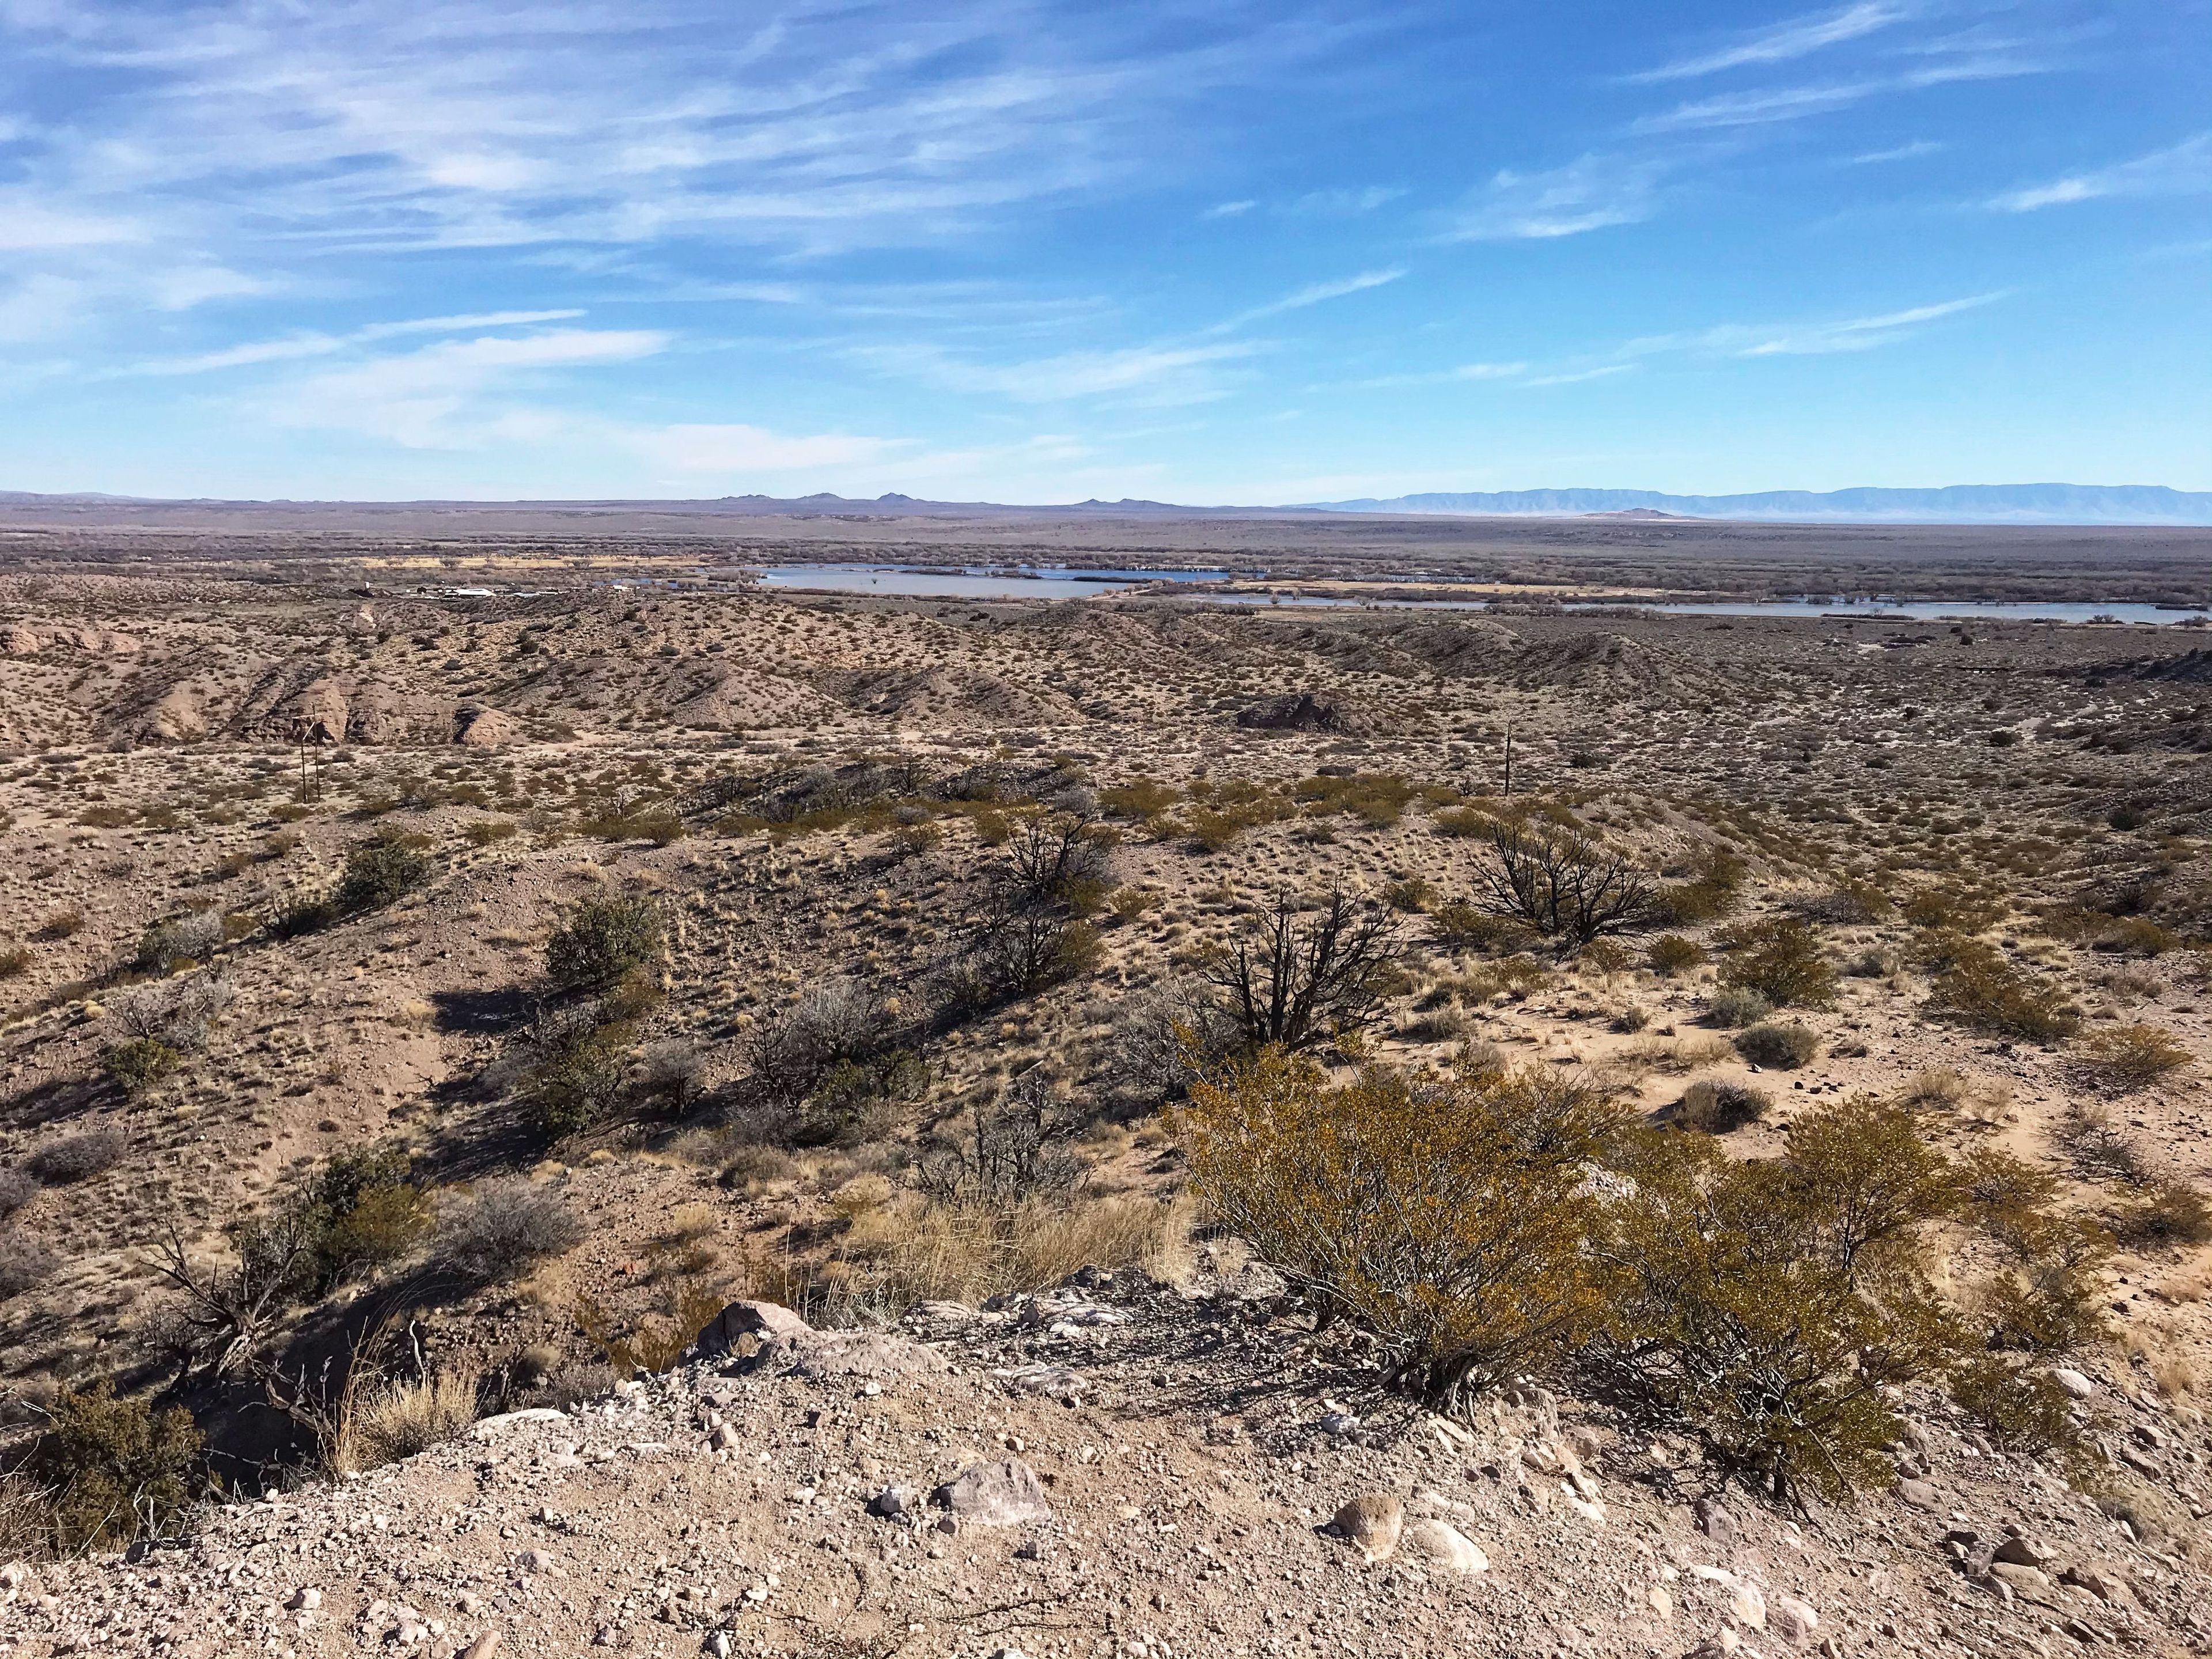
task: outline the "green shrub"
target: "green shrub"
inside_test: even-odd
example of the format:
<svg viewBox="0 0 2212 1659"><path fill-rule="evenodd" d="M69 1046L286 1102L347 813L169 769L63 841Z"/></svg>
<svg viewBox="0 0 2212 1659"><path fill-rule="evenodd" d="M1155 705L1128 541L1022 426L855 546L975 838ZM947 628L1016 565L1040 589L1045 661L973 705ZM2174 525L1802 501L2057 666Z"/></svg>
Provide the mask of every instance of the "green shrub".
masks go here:
<svg viewBox="0 0 2212 1659"><path fill-rule="evenodd" d="M2196 1246L2212 1239L2212 1206L2191 1182L2170 1178L2154 1181L2137 1197L2112 1212L2108 1219L2115 1237L2124 1246L2136 1249Z"/></svg>
<svg viewBox="0 0 2212 1659"><path fill-rule="evenodd" d="M2070 1398L2047 1373L2027 1368L1998 1354L1983 1354L1962 1364L1951 1374L1948 1387L1954 1399L2002 1450L2032 1455L2072 1452L2081 1439L2072 1421Z"/></svg>
<svg viewBox="0 0 2212 1659"><path fill-rule="evenodd" d="M1819 1053L1820 1040L1809 1028L1799 1024L1761 1024L1740 1032L1735 1039L1736 1049L1747 1062L1755 1066L1781 1070L1795 1070L1809 1062Z"/></svg>
<svg viewBox="0 0 2212 1659"><path fill-rule="evenodd" d="M1776 1006L1825 1006L1834 1000L1838 976L1820 949L1817 931L1801 919L1784 915L1729 929L1722 940L1729 952L1719 973L1723 986L1754 990Z"/></svg>
<svg viewBox="0 0 2212 1659"><path fill-rule="evenodd" d="M588 1017L553 1024L539 1035L539 1056L524 1076L524 1093L537 1124L548 1135L556 1139L582 1132L605 1120L618 1105L635 1046L635 1028L624 1020L603 1023Z"/></svg>
<svg viewBox="0 0 2212 1659"><path fill-rule="evenodd" d="M1583 1358L1601 1388L1641 1422L1692 1437L1711 1463L1781 1503L1802 1506L1808 1493L1832 1500L1894 1476L1883 1449L1900 1431L1886 1391L1948 1371L1969 1344L1964 1327L1939 1303L1930 1282L1931 1229L1955 1209L1956 1192L1947 1162L1917 1139L1907 1113L1856 1102L1801 1118L1784 1158L1745 1161L1725 1158L1703 1137L1663 1135L1634 1142L1632 1189L1610 1208L1601 1255L1610 1272L1604 1329Z"/></svg>
<svg viewBox="0 0 2212 1659"><path fill-rule="evenodd" d="M378 839L356 843L349 851L333 897L337 910L349 915L383 907L421 888L428 881L431 867L427 857L402 841Z"/></svg>
<svg viewBox="0 0 2212 1659"><path fill-rule="evenodd" d="M103 1073L127 1092L135 1095L146 1091L174 1073L183 1062L183 1054L167 1043L154 1037L136 1037L109 1046L101 1051L100 1063Z"/></svg>
<svg viewBox="0 0 2212 1659"><path fill-rule="evenodd" d="M1394 1382L1441 1407L1462 1409L1486 1386L1525 1370L1598 1317L1601 1304L1583 1268L1583 1245L1598 1226L1600 1200L1584 1170L1620 1122L1619 1112L1595 1094L1540 1068L1516 1073L1461 1072L1431 1082L1376 1070L1334 1088L1317 1063L1272 1048L1193 1085L1189 1104L1173 1119L1190 1157L1193 1182L1220 1219L1325 1312L1356 1317L1379 1338Z"/></svg>
<svg viewBox="0 0 2212 1659"><path fill-rule="evenodd" d="M118 1547L144 1537L160 1536L175 1528L191 1497L193 1473L204 1442L188 1412L174 1407L156 1412L144 1398L116 1395L112 1383L104 1380L87 1388L62 1389L49 1409L50 1427L38 1459L42 1472L55 1488L51 1510L55 1547L64 1554Z"/></svg>
<svg viewBox="0 0 2212 1659"><path fill-rule="evenodd" d="M2122 1095L2140 1091L2191 1065L2195 1056L2170 1033L2159 1027L2138 1022L2098 1033L2085 1046L2087 1051L2081 1068L2093 1085Z"/></svg>
<svg viewBox="0 0 2212 1659"><path fill-rule="evenodd" d="M2059 986L2033 978L2011 965L1994 945L1961 936L1949 943L1950 965L1937 975L1931 990L1930 1008L1975 1030L2045 1043L2064 1042L2078 1032L2080 1021Z"/></svg>
<svg viewBox="0 0 2212 1659"><path fill-rule="evenodd" d="M1647 961L1653 971L1670 976L1702 966L1708 959L1708 954L1702 945L1678 933L1666 933L1654 940L1647 951Z"/></svg>
<svg viewBox="0 0 2212 1659"><path fill-rule="evenodd" d="M658 906L642 898L596 897L585 900L550 937L545 950L546 972L552 983L567 990L605 991L634 973L657 969L664 955L664 927Z"/></svg>

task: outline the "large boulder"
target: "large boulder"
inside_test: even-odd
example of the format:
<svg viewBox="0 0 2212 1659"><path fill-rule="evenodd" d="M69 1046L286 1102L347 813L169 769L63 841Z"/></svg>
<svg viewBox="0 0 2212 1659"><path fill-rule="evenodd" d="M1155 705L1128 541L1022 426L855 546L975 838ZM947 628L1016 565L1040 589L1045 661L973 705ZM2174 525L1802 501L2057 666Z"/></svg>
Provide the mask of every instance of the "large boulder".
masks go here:
<svg viewBox="0 0 2212 1659"><path fill-rule="evenodd" d="M752 1338L754 1349L774 1339L809 1334L812 1328L795 1312L770 1302L741 1299L727 1304L701 1331L693 1343L688 1357L701 1360L710 1360L744 1352L744 1339Z"/></svg>
<svg viewBox="0 0 2212 1659"><path fill-rule="evenodd" d="M1319 732L1348 736L1365 735L1375 730L1375 724L1366 712L1349 699L1332 692L1297 692L1281 695L1245 708L1236 716L1238 726L1252 729Z"/></svg>

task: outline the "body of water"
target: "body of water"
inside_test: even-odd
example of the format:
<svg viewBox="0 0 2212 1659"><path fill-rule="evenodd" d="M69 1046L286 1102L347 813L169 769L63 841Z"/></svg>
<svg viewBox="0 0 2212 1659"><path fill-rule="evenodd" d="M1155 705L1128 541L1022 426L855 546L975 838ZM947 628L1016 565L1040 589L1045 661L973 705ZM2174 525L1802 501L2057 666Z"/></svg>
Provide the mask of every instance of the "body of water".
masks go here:
<svg viewBox="0 0 2212 1659"><path fill-rule="evenodd" d="M766 586L905 597L967 599L1080 599L1161 581L1194 585L1220 582L1233 574L1224 570L1079 570L1060 567L933 568L857 564L770 567L762 579ZM2175 610L2137 603L1879 600L1850 605L1836 599L1795 599L1759 602L1594 601L1566 604L1565 610L1636 608L1661 614L1723 617L1806 617L1874 623L1960 621L2179 623L2195 618L2212 620L2212 613ZM1430 609L1490 610L1493 601L1391 599L1378 594L1337 597L1200 592L1189 595L1210 603L1309 607L1407 606Z"/></svg>
<svg viewBox="0 0 2212 1659"><path fill-rule="evenodd" d="M896 566L824 564L769 568L762 579L766 586L912 597L982 599L1067 599L1089 598L1151 582L1218 582L1230 574L1224 570L1152 571L1075 569L1055 567L926 569Z"/></svg>

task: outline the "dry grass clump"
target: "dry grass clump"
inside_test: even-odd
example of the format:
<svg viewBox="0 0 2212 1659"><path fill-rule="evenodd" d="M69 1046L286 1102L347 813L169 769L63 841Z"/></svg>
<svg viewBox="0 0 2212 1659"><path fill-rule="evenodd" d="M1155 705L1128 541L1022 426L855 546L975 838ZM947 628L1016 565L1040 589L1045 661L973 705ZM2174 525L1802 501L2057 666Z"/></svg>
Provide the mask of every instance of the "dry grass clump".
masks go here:
<svg viewBox="0 0 2212 1659"><path fill-rule="evenodd" d="M1729 1041L1717 1036L1699 1033L1672 1038L1649 1038L1625 1048L1625 1056L1654 1071L1680 1075L1727 1061L1735 1051Z"/></svg>
<svg viewBox="0 0 2212 1659"><path fill-rule="evenodd" d="M1749 1064L1781 1070L1794 1070L1803 1066L1817 1055L1820 1046L1818 1036L1802 1024L1759 1024L1739 1033L1735 1041L1735 1048Z"/></svg>
<svg viewBox="0 0 2212 1659"><path fill-rule="evenodd" d="M2134 1093L2160 1081L2192 1064L2191 1051L2166 1030L2147 1024L2132 1024L2098 1033L2085 1046L2087 1051L2079 1067L2093 1085L2117 1094Z"/></svg>
<svg viewBox="0 0 2212 1659"><path fill-rule="evenodd" d="M1907 1080L1898 1097L1905 1105L1954 1110L1968 1097L1970 1086L1966 1077L1954 1068L1935 1067L1922 1069Z"/></svg>
<svg viewBox="0 0 2212 1659"><path fill-rule="evenodd" d="M1679 1127L1714 1134L1729 1133L1765 1118L1773 1107L1771 1096L1752 1085L1709 1079L1692 1084L1669 1113L1668 1121Z"/></svg>
<svg viewBox="0 0 2212 1659"><path fill-rule="evenodd" d="M1158 1278L1172 1279L1185 1270L1194 1211L1188 1201L1128 1197L1024 1200L1012 1205L940 1200L909 1188L853 1212L837 1255L813 1287L814 1297L848 1309L880 1307L894 1313L919 1301L938 1299L976 1303L996 1294L1040 1290L1089 1265L1115 1270L1142 1268Z"/></svg>
<svg viewBox="0 0 2212 1659"><path fill-rule="evenodd" d="M341 1449L345 1472L359 1472L404 1459L457 1437L477 1419L479 1379L474 1373L442 1372L419 1380L387 1382L354 1406L347 1426L349 1431Z"/></svg>

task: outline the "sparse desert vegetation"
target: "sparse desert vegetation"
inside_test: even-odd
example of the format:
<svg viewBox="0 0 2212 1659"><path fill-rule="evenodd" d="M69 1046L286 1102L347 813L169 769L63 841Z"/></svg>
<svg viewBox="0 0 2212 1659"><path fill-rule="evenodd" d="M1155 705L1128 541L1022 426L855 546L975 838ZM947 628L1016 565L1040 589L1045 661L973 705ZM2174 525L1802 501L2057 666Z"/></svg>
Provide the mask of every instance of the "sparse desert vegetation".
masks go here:
<svg viewBox="0 0 2212 1659"><path fill-rule="evenodd" d="M1514 1415L1516 1446L1579 1504L1632 1467L1649 1515L1678 1515L1692 1496L1846 1530L1960 1443L2019 1504L2125 1504L2134 1542L2184 1561L2190 1509L2212 1504L2190 1390L2212 1336L2203 1119L2212 907L2205 658L2169 629L1650 616L1238 608L1133 598L1059 605L778 595L737 580L617 589L581 555L362 548L276 580L236 555L109 553L2 571L0 1044L0 1524L24 1555L116 1548L295 1482L441 1459L481 1416L652 1398L699 1352L736 1354L726 1305L770 1301L855 1344L929 1334L977 1386L1064 1413L1111 1397L1118 1427L1085 1427L1096 1461L1188 1414L1190 1442L1296 1470L1441 1437L1468 1499L1571 1522L1460 1448ZM453 568L535 572L462 599ZM1116 1359L1127 1322L1163 1357Z"/></svg>

